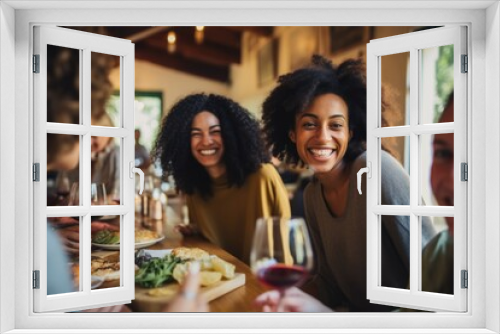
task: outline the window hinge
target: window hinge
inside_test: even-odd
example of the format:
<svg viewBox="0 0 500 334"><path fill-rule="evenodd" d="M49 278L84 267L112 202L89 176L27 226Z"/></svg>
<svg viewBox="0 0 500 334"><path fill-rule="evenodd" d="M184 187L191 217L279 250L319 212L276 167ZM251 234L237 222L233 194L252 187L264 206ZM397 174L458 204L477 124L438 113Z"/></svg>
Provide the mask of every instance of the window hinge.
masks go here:
<svg viewBox="0 0 500 334"><path fill-rule="evenodd" d="M38 163L34 163L33 166L33 181L38 182L40 181L40 164Z"/></svg>
<svg viewBox="0 0 500 334"><path fill-rule="evenodd" d="M40 271L38 270L34 270L33 273L33 289L40 289Z"/></svg>
<svg viewBox="0 0 500 334"><path fill-rule="evenodd" d="M467 289L468 287L468 271L466 270L461 270L461 288L463 289Z"/></svg>
<svg viewBox="0 0 500 334"><path fill-rule="evenodd" d="M34 55L33 56L33 73L40 73L40 55L36 54Z"/></svg>
<svg viewBox="0 0 500 334"><path fill-rule="evenodd" d="M466 163L461 163L461 181L468 181L468 164Z"/></svg>
<svg viewBox="0 0 500 334"><path fill-rule="evenodd" d="M466 55L461 55L461 73L468 73L468 56Z"/></svg>

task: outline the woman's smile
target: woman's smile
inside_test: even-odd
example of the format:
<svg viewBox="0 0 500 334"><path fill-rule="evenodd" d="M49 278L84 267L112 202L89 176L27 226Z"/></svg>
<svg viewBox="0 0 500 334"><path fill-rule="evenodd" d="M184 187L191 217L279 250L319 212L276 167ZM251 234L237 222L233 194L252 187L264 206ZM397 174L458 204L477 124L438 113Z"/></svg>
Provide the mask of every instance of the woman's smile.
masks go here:
<svg viewBox="0 0 500 334"><path fill-rule="evenodd" d="M207 111L202 111L194 117L191 129L191 148L193 156L207 171L214 179L225 172L225 165L223 161L224 149L224 144L222 139L220 121L215 115Z"/></svg>
<svg viewBox="0 0 500 334"><path fill-rule="evenodd" d="M350 137L348 118L348 111L346 103L340 96L331 93L327 93L316 97L308 108L303 112L298 114L296 118L295 128L290 134L290 138L296 145L298 153L302 161L306 164L316 173L322 173L329 172L341 163L347 149Z"/></svg>
<svg viewBox="0 0 500 334"><path fill-rule="evenodd" d="M201 150L199 151L201 155L207 156L211 156L215 155L215 154L217 150L215 149L209 149L205 150Z"/></svg>

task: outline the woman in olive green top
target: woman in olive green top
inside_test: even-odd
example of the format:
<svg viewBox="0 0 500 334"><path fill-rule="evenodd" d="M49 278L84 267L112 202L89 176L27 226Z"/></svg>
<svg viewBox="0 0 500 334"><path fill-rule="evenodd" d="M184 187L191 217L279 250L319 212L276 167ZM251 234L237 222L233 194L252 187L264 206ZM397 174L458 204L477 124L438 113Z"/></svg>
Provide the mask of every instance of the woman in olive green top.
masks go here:
<svg viewBox="0 0 500 334"><path fill-rule="evenodd" d="M172 174L179 189L186 194L190 220L206 238L245 262L249 264L249 256L255 225L257 218L265 216L290 216L290 208L287 192L277 172L269 162L269 156L264 146L258 124L249 112L233 101L225 97L211 94L195 94L188 96L176 103L163 121L162 128L156 142L156 155L160 158L163 169Z"/></svg>

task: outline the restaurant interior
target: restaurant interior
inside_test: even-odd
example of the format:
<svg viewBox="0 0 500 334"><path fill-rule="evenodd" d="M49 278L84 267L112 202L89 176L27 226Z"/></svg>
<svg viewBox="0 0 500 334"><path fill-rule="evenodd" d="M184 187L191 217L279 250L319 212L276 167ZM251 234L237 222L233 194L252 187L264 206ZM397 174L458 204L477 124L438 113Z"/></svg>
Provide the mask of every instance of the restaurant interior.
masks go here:
<svg viewBox="0 0 500 334"><path fill-rule="evenodd" d="M111 312L165 312L167 305L178 295L179 287L173 279L150 283L140 265L154 256L171 256L169 250L179 247L199 248L221 260L223 268L205 275L208 281L200 290L211 312L257 312L253 301L270 287L257 278L250 264L199 235L186 237L177 227L191 224L190 215L184 194L178 190L173 176L165 172L154 151L162 121L176 103L187 95L197 93L218 94L234 100L250 112L257 121L261 119L263 102L276 85L279 77L309 64L314 54L319 54L337 64L351 58L366 60L366 45L372 40L423 30L429 27L385 26L171 26L152 27L137 26L109 26L105 27L64 27L129 40L135 45L135 166L145 173L144 193L135 195L136 227L136 298L131 304L104 311ZM106 289L120 284L119 257L115 241L120 239L119 218L112 216L92 216L92 229L93 289ZM120 204L120 164L114 160L113 152L120 152L121 141L106 137L92 137L92 205ZM394 123L405 125L409 100L409 55L398 54L382 60L382 81L391 99ZM74 205L78 199L79 165L67 163L47 167L47 206ZM290 166L273 156L272 162L284 182L293 217L304 217L303 190L313 177L308 167ZM110 57L104 65L96 58L96 66L110 66L107 88L110 96L106 102L104 116L92 120L92 125L111 126L119 122L120 84L120 62L118 57ZM69 260L79 257L78 221L71 217L49 218L49 224L60 235ZM391 144L402 166L408 171L409 142L402 138L396 138ZM429 203L435 201L429 184L423 187L423 195ZM79 267L70 265L75 288L79 286ZM321 296L321 290L311 285L302 288L315 297ZM445 229L445 221L437 219L434 224L438 231ZM47 156L51 158L51 143L58 138L47 138ZM442 105L449 90L440 95ZM140 183L136 176L136 189ZM210 282L211 276L217 283Z"/></svg>

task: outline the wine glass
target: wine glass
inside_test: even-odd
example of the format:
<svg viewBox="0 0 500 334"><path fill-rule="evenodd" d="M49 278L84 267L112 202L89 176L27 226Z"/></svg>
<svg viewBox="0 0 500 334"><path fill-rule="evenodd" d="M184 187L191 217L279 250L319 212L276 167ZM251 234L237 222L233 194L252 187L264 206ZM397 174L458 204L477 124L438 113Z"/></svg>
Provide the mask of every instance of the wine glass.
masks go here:
<svg viewBox="0 0 500 334"><path fill-rule="evenodd" d="M104 183L92 183L91 186L91 205L107 205L108 203L106 189Z"/></svg>
<svg viewBox="0 0 500 334"><path fill-rule="evenodd" d="M68 206L79 206L80 204L79 198L80 198L79 188L79 184L78 182L74 182L71 186L69 196L68 202Z"/></svg>
<svg viewBox="0 0 500 334"><path fill-rule="evenodd" d="M259 218L257 221L253 242L250 260L253 273L257 276L258 280L265 285L278 290L283 295L286 289L295 286L299 286L304 283L313 267L313 253L307 228L302 218L291 218L270 217L266 218Z"/></svg>
<svg viewBox="0 0 500 334"><path fill-rule="evenodd" d="M103 183L91 183L91 205L107 205L107 196L105 186ZM70 206L80 206L80 195L79 184L78 182L74 182L71 187L68 204ZM91 216L91 221L95 221L103 217L101 216ZM78 220L80 217L72 217Z"/></svg>
<svg viewBox="0 0 500 334"><path fill-rule="evenodd" d="M92 183L91 186L91 205L107 205L108 203L107 195L105 185L104 183ZM91 216L91 221L95 221L98 220L104 216Z"/></svg>
<svg viewBox="0 0 500 334"><path fill-rule="evenodd" d="M55 184L57 196L57 201L58 205L66 205L68 200L68 198L70 191L70 181L68 175L66 171L59 171L56 179Z"/></svg>

